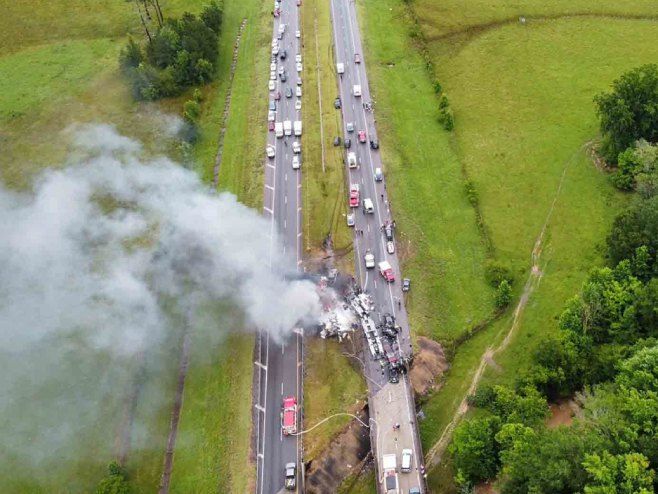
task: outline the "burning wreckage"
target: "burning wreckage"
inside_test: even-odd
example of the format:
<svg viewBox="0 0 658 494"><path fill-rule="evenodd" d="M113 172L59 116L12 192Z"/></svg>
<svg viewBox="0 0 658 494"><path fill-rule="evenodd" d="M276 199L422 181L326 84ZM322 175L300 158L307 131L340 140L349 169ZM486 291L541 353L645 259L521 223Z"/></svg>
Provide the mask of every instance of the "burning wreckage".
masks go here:
<svg viewBox="0 0 658 494"><path fill-rule="evenodd" d="M400 330L400 326L396 324L394 317L388 313L384 314L379 327L370 316L375 307L371 296L350 285L344 292L342 300L334 289L327 289L327 278L322 277L318 285L318 291L323 307L323 312L318 325L321 338L337 337L340 341L360 326L363 330L369 352L373 360L381 360L383 365L388 369L390 381L394 383L398 382L400 373L405 372L410 363L405 357L401 356L397 346L397 335Z"/></svg>

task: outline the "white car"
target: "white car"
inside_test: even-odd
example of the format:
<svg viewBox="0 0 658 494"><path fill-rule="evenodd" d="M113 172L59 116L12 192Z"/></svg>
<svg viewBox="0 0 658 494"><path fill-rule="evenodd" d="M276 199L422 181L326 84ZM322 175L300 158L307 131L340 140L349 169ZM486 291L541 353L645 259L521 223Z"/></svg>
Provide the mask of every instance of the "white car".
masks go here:
<svg viewBox="0 0 658 494"><path fill-rule="evenodd" d="M275 150L274 146L269 145L266 149L267 155L270 159L275 157Z"/></svg>
<svg viewBox="0 0 658 494"><path fill-rule="evenodd" d="M294 155L292 161L292 168L295 169L295 170L300 168L300 162L299 155Z"/></svg>
<svg viewBox="0 0 658 494"><path fill-rule="evenodd" d="M295 154L299 154L301 151L301 143L298 141L294 141L293 144L293 151Z"/></svg>
<svg viewBox="0 0 658 494"><path fill-rule="evenodd" d="M274 91L276 88L276 82L273 80L269 80L268 83L269 81L268 88L269 86L269 91Z"/></svg>
<svg viewBox="0 0 658 494"><path fill-rule="evenodd" d="M355 225L355 221L354 214L347 214L346 219L348 228L349 227L354 227Z"/></svg>
<svg viewBox="0 0 658 494"><path fill-rule="evenodd" d="M272 62L270 66L270 70L273 71L275 71L277 68L277 64L274 62Z"/></svg>
<svg viewBox="0 0 658 494"><path fill-rule="evenodd" d="M364 260L366 268L370 269L375 267L375 258L371 251L367 250L364 256Z"/></svg>
<svg viewBox="0 0 658 494"><path fill-rule="evenodd" d="M298 99L295 104L295 109L297 110L301 110L302 106L302 101Z"/></svg>
<svg viewBox="0 0 658 494"><path fill-rule="evenodd" d="M296 96L299 98L303 97L302 96L302 88L298 86L296 89Z"/></svg>
<svg viewBox="0 0 658 494"><path fill-rule="evenodd" d="M301 54L297 54L295 60L297 63L301 63L302 61L302 56Z"/></svg>
<svg viewBox="0 0 658 494"><path fill-rule="evenodd" d="M301 37L301 33L298 29L295 34L296 38L300 38Z"/></svg>
<svg viewBox="0 0 658 494"><path fill-rule="evenodd" d="M273 46L272 51L272 55L277 56L279 52L279 48L277 44L276 46Z"/></svg>
<svg viewBox="0 0 658 494"><path fill-rule="evenodd" d="M395 252L395 245L393 241L388 241L387 244L387 250L388 254L394 254Z"/></svg>
<svg viewBox="0 0 658 494"><path fill-rule="evenodd" d="M276 72L277 71L272 71L270 74L270 81L275 81L277 77Z"/></svg>
<svg viewBox="0 0 658 494"><path fill-rule="evenodd" d="M302 63L299 62L296 64L296 68L297 72L302 72Z"/></svg>
<svg viewBox="0 0 658 494"><path fill-rule="evenodd" d="M268 121L271 122L275 121L275 112L273 111L269 111L268 114Z"/></svg>

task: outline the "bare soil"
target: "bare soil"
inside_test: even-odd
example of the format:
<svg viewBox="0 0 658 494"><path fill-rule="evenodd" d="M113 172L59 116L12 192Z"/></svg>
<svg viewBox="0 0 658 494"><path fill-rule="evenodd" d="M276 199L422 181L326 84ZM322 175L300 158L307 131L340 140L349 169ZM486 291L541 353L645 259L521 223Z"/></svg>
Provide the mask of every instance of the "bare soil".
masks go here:
<svg viewBox="0 0 658 494"><path fill-rule="evenodd" d="M419 337L417 340L420 350L414 355L414 359L409 374L414 393L418 396L422 396L437 391L440 387L440 378L449 366L442 347L439 343L425 337Z"/></svg>
<svg viewBox="0 0 658 494"><path fill-rule="evenodd" d="M483 482L475 486L474 490L474 494L498 494L498 492L495 488L494 485L487 482Z"/></svg>
<svg viewBox="0 0 658 494"><path fill-rule="evenodd" d="M346 427L329 445L322 454L305 465L306 471L306 494L334 494L344 479L351 474L359 472L368 456L371 449L369 430L353 419ZM367 405L357 414L363 422L368 423L368 410Z"/></svg>
<svg viewBox="0 0 658 494"><path fill-rule="evenodd" d="M578 414L579 408L577 404L572 400L568 400L550 404L550 415L546 421L546 426L549 428L555 428L559 426L569 426L573 423L573 418Z"/></svg>

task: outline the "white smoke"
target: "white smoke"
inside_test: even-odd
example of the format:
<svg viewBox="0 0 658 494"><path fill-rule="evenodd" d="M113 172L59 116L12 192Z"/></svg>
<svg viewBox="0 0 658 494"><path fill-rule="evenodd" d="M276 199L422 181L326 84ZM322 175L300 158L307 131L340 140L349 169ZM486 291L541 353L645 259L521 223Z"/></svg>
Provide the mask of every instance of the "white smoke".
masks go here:
<svg viewBox="0 0 658 494"><path fill-rule="evenodd" d="M128 356L158 344L174 328L161 300L175 300L175 312L188 315L202 304L230 301L241 310L250 329L263 328L277 340L283 340L298 321L316 318L321 308L312 282L301 280L286 281L285 275L294 269L294 263L282 257L279 239L273 237L270 221L238 202L233 194L211 194L193 173L163 157L142 158L140 143L118 134L111 126L95 125L74 130L75 161L65 168L46 172L36 180L30 193L15 193L0 186L0 359L16 363L47 349L50 341L74 338L76 348L82 347L104 354ZM5 368L0 379L0 414L19 403L17 376ZM21 366L22 387L26 379L38 382L39 376L26 376L26 365ZM43 357L55 367L64 352ZM23 399L30 392L22 390Z"/></svg>

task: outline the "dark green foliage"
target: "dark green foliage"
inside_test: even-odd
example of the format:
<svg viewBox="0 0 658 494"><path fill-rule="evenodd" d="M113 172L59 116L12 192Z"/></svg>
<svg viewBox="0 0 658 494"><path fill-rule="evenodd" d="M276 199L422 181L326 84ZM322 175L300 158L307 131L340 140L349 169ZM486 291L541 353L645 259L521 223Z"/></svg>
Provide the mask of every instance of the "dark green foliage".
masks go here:
<svg viewBox="0 0 658 494"><path fill-rule="evenodd" d="M643 140L639 140L634 146L627 149L619 154L617 171L612 176L613 182L617 188L630 191L635 189L643 198L649 198L655 196L658 191L658 146L650 144Z"/></svg>
<svg viewBox="0 0 658 494"><path fill-rule="evenodd" d="M451 108L446 94L445 93L441 95L439 102L439 115L438 120L443 126L446 130L451 131L454 127L454 116Z"/></svg>
<svg viewBox="0 0 658 494"><path fill-rule="evenodd" d="M614 162L620 153L630 146L638 139L644 139L650 142L658 142L658 66L651 64L636 68L624 74L614 82L612 92L600 94L594 99L600 120L600 128L603 138L602 152L607 161Z"/></svg>
<svg viewBox="0 0 658 494"><path fill-rule="evenodd" d="M658 274L658 265L655 260L658 252L658 196L647 200L639 201L616 217L607 240L608 253L612 261L616 263L624 259L631 259L641 246L646 246L649 260L649 270L654 276Z"/></svg>
<svg viewBox="0 0 658 494"><path fill-rule="evenodd" d="M500 261L489 259L485 265L485 278L488 284L494 288L498 287L502 281L506 280L511 286L513 283L513 277L510 269L507 265Z"/></svg>
<svg viewBox="0 0 658 494"><path fill-rule="evenodd" d="M208 28L212 29L215 33L219 34L221 28L223 16L223 3L215 0L211 0L210 4L206 6L203 10L201 14L201 18L203 22Z"/></svg>
<svg viewBox="0 0 658 494"><path fill-rule="evenodd" d="M506 280L502 280L498 286L495 297L495 303L498 308L505 308L510 304L512 296L512 291L510 283Z"/></svg>
<svg viewBox="0 0 658 494"><path fill-rule="evenodd" d="M456 478L459 484L467 484L494 477L498 470L498 448L494 438L500 427L500 421L496 416L482 419L475 419L462 422L455 431L450 449L457 474Z"/></svg>
<svg viewBox="0 0 658 494"><path fill-rule="evenodd" d="M438 80L434 80L432 84L435 94L440 94L442 90L442 86Z"/></svg>
<svg viewBox="0 0 658 494"><path fill-rule="evenodd" d="M486 410L499 417L502 422L513 423L518 423L533 427L539 425L548 415L549 411L546 399L533 387L527 386L517 392L506 386L498 385L494 386L485 386L469 399L470 404Z"/></svg>
<svg viewBox="0 0 658 494"><path fill-rule="evenodd" d="M153 100L179 94L187 87L204 84L212 80L215 73L215 64L219 51L218 44L222 13L221 5L214 1L203 10L201 18L189 13L184 13L180 19L168 19L151 38L151 42L147 46L145 60L138 46L130 39L128 45L122 52L120 60L128 75L135 99Z"/></svg>
<svg viewBox="0 0 658 494"><path fill-rule="evenodd" d="M108 466L108 475L100 481L96 489L96 494L129 494L130 491L125 472L121 466L116 461L112 461Z"/></svg>
<svg viewBox="0 0 658 494"><path fill-rule="evenodd" d="M144 60L144 56L140 46L130 37L126 46L120 51L119 61L121 69L126 72L132 69L136 69Z"/></svg>
<svg viewBox="0 0 658 494"><path fill-rule="evenodd" d="M201 113L201 108L198 102L194 100L189 100L184 103L183 110L183 116L186 122L191 123L196 123Z"/></svg>

